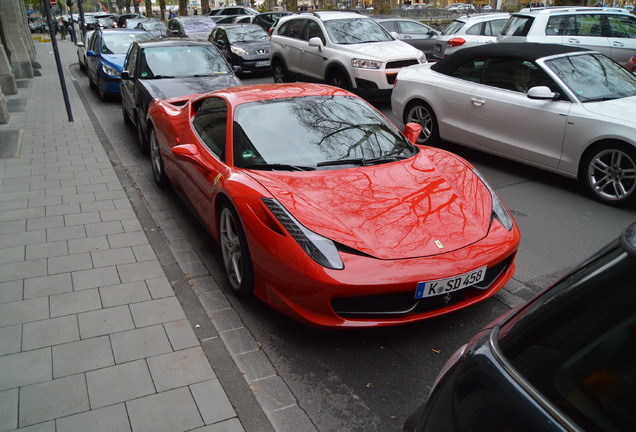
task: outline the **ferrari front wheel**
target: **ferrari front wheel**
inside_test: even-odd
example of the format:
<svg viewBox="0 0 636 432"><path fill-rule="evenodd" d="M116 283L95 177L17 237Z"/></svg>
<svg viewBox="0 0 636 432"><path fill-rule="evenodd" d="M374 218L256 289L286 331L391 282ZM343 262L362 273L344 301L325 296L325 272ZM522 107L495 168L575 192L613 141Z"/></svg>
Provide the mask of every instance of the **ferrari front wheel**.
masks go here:
<svg viewBox="0 0 636 432"><path fill-rule="evenodd" d="M245 235L240 220L236 211L229 203L224 203L221 209L219 220L219 227L220 243L226 278L230 289L238 296L245 297L253 294L254 284L254 278L251 257Z"/></svg>
<svg viewBox="0 0 636 432"><path fill-rule="evenodd" d="M154 180L157 185L162 188L168 185L168 180L165 174L163 162L159 145L155 129L151 127L150 134L150 155L152 171Z"/></svg>

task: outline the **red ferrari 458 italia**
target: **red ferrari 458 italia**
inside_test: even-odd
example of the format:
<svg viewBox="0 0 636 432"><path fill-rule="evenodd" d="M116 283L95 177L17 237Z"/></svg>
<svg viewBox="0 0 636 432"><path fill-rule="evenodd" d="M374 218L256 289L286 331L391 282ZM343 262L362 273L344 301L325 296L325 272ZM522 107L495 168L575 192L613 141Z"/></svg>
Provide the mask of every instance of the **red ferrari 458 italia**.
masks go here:
<svg viewBox="0 0 636 432"><path fill-rule="evenodd" d="M474 304L496 293L512 276L520 235L512 216L489 185L467 161L445 150L414 145L421 126L409 123L404 134L366 101L344 90L324 85L296 83L242 86L184 98L152 101L149 111L151 161L155 180L160 185L172 184L190 202L213 237L220 243L228 287L237 295L257 297L284 314L303 323L318 327L359 327L394 325L422 320Z"/></svg>

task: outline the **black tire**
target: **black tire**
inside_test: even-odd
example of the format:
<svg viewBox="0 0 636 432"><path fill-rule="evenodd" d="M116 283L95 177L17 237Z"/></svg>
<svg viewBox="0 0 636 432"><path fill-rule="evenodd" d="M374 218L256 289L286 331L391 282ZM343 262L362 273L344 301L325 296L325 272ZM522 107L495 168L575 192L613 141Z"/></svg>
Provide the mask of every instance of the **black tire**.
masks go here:
<svg viewBox="0 0 636 432"><path fill-rule="evenodd" d="M273 79L275 83L286 83L290 82L288 71L282 61L276 59L273 63L272 67Z"/></svg>
<svg viewBox="0 0 636 432"><path fill-rule="evenodd" d="M579 171L579 179L590 195L596 200L609 205L619 207L631 205L636 203L636 148L621 142L608 142L595 147L590 151L586 152Z"/></svg>
<svg viewBox="0 0 636 432"><path fill-rule="evenodd" d="M90 73L88 73L89 85L91 89L96 89L97 87L93 80L92 79L90 75Z"/></svg>
<svg viewBox="0 0 636 432"><path fill-rule="evenodd" d="M150 143L150 157L153 176L155 182L160 188L164 188L169 184L168 179L165 173L164 168L163 162L155 130L154 128L149 129Z"/></svg>
<svg viewBox="0 0 636 432"><path fill-rule="evenodd" d="M132 127L133 123L132 121L126 112L125 107L124 109L123 99L122 102L122 113L123 119L127 127Z"/></svg>
<svg viewBox="0 0 636 432"><path fill-rule="evenodd" d="M78 56L79 67L82 72L86 72L86 68L84 64L82 62L79 53Z"/></svg>
<svg viewBox="0 0 636 432"><path fill-rule="evenodd" d="M98 79L96 85L98 94L101 101L106 101L108 98L108 94L106 93L102 87L102 84L100 76L98 74Z"/></svg>
<svg viewBox="0 0 636 432"><path fill-rule="evenodd" d="M422 127L422 131L417 140L418 144L433 146L439 144L440 141L438 125L435 114L431 107L423 101L414 101L407 106L404 112L403 120L404 124L412 122L420 124Z"/></svg>
<svg viewBox="0 0 636 432"><path fill-rule="evenodd" d="M221 250L228 288L236 295L240 297L248 297L253 295L254 285L254 276L250 253L244 231L237 213L233 206L226 202L221 207L219 215L219 233Z"/></svg>
<svg viewBox="0 0 636 432"><path fill-rule="evenodd" d="M135 113L135 119L134 123L136 128L137 136L141 153L144 155L148 154L149 150L149 146L146 138L144 134L142 126L140 122L139 116Z"/></svg>
<svg viewBox="0 0 636 432"><path fill-rule="evenodd" d="M334 70L329 73L326 80L327 84L347 90L351 90L351 85L348 79L343 72L338 70Z"/></svg>

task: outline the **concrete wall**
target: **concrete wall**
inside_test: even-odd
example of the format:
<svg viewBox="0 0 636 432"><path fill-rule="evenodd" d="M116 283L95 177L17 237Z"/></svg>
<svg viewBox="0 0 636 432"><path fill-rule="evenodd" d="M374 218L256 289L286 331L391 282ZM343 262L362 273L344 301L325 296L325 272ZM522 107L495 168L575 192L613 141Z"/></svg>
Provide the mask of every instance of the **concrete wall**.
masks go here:
<svg viewBox="0 0 636 432"><path fill-rule="evenodd" d="M22 0L2 0L0 3L0 15L2 18L2 28L6 45L5 49L8 53L11 66L16 79L26 78L30 78L34 76L33 67L33 61L35 61L35 47L27 23L26 9Z"/></svg>

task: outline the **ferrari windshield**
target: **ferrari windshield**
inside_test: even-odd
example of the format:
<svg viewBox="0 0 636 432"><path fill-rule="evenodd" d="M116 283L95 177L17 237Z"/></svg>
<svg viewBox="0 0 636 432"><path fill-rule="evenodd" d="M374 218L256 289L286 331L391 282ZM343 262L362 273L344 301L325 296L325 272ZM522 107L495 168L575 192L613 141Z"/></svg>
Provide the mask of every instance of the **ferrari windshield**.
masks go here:
<svg viewBox="0 0 636 432"><path fill-rule="evenodd" d="M576 96L582 102L595 102L622 98L636 95L636 77L624 68L605 56L598 54L585 54L583 55L570 55L546 61L546 66L559 76L563 82Z"/></svg>
<svg viewBox="0 0 636 432"><path fill-rule="evenodd" d="M231 70L224 59L214 47L211 45L192 45L188 46L180 45L147 47L142 50L141 67L139 76L143 79L150 79L172 77L188 77L214 75L231 73Z"/></svg>
<svg viewBox="0 0 636 432"><path fill-rule="evenodd" d="M258 169L308 170L319 169L333 169L389 162L410 157L417 152L417 148L411 145L391 123L360 99L346 96L313 96L253 102L239 106L235 111L233 139L234 143L234 164L239 167Z"/></svg>
<svg viewBox="0 0 636 432"><path fill-rule="evenodd" d="M353 44L388 41L394 40L374 19L358 18L360 19L337 19L324 21L324 24L331 41L336 44Z"/></svg>

